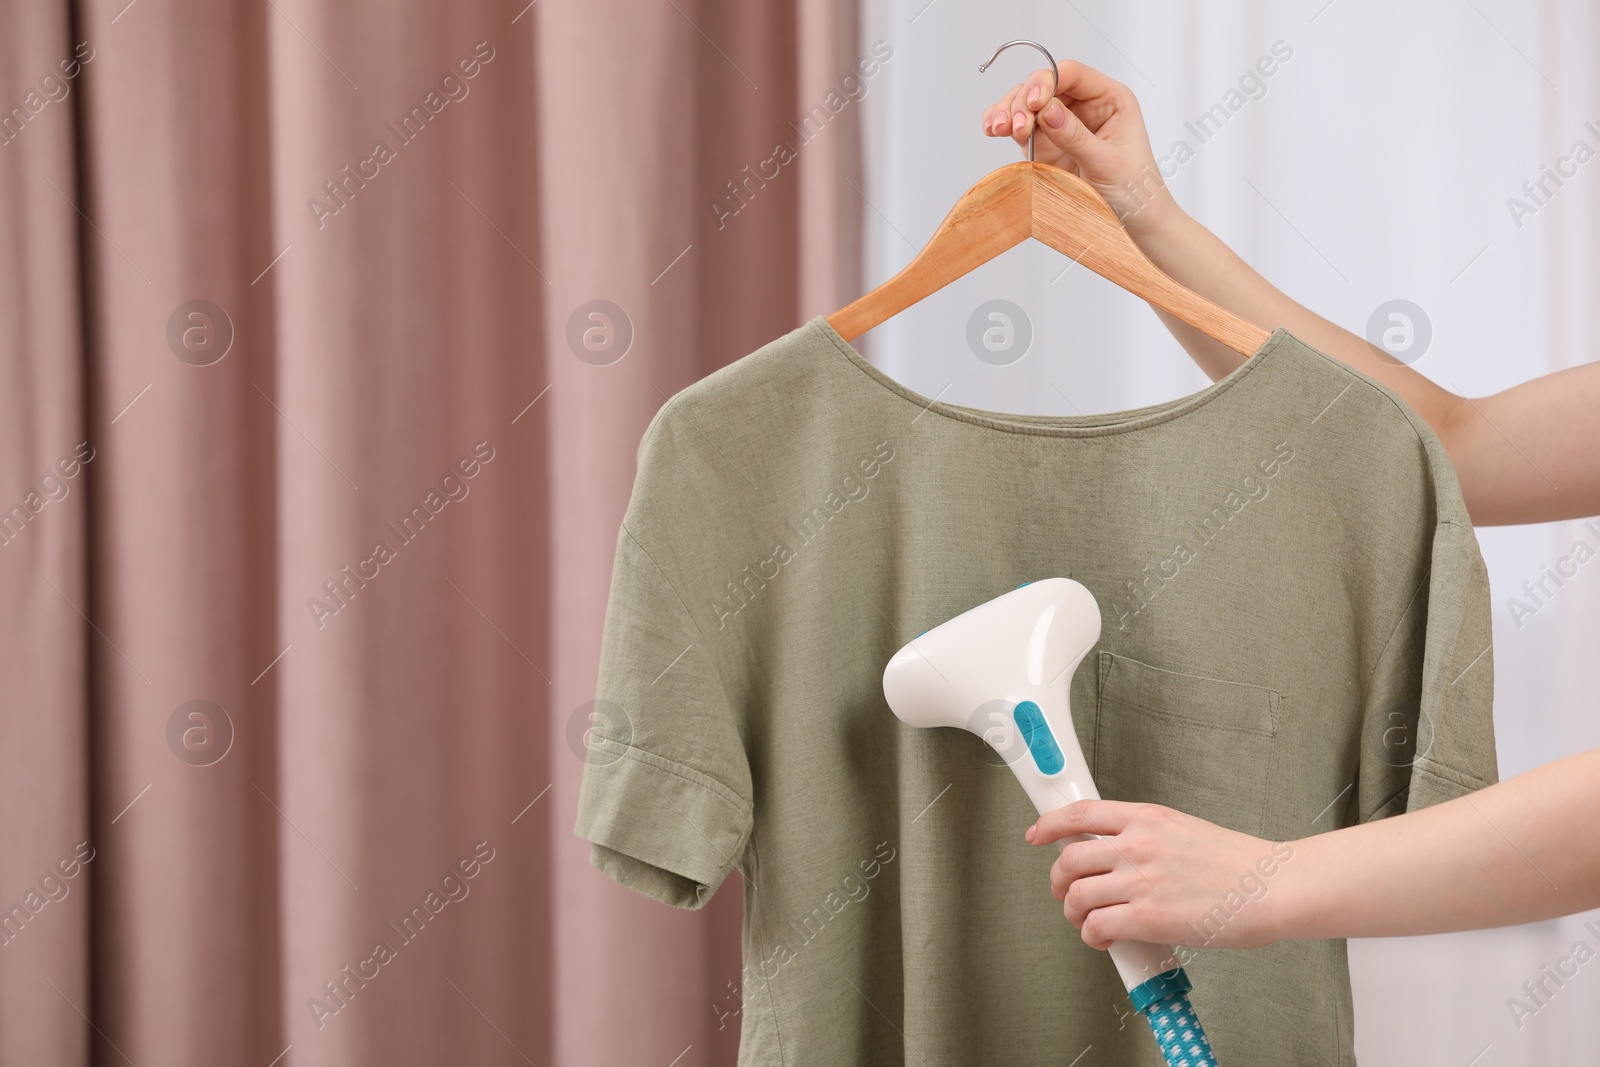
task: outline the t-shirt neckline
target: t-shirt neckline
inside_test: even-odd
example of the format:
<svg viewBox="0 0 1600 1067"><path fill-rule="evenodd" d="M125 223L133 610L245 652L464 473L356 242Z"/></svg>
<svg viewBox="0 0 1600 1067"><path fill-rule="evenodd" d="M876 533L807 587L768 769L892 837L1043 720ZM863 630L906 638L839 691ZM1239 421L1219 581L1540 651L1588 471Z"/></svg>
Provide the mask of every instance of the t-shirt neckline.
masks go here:
<svg viewBox="0 0 1600 1067"><path fill-rule="evenodd" d="M1252 371L1293 337L1284 327L1276 327L1258 350L1227 375L1194 394L1143 407L1090 415L1032 415L1007 413L956 405L929 398L907 387L871 363L832 327L825 317L818 314L805 326L876 384L924 412L1004 432L1077 437L1100 436L1128 432L1165 423L1199 409L1244 380Z"/></svg>

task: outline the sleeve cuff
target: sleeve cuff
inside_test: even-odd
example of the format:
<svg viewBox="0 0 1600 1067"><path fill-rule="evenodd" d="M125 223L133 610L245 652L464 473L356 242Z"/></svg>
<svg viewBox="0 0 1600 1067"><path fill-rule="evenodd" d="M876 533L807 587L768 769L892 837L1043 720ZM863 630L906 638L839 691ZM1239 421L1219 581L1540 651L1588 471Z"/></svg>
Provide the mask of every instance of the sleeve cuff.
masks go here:
<svg viewBox="0 0 1600 1067"><path fill-rule="evenodd" d="M591 864L621 884L668 905L694 910L703 906L741 857L753 825L753 806L726 786L695 769L635 747L591 734L574 833L592 842Z"/></svg>
<svg viewBox="0 0 1600 1067"><path fill-rule="evenodd" d="M1365 823L1428 807L1469 794L1494 783L1484 781L1433 762L1420 760L1411 766L1408 782L1374 810L1359 817L1358 822Z"/></svg>
<svg viewBox="0 0 1600 1067"><path fill-rule="evenodd" d="M1469 794L1493 783L1429 760L1419 760L1412 768L1411 783L1405 806L1405 811L1414 811Z"/></svg>

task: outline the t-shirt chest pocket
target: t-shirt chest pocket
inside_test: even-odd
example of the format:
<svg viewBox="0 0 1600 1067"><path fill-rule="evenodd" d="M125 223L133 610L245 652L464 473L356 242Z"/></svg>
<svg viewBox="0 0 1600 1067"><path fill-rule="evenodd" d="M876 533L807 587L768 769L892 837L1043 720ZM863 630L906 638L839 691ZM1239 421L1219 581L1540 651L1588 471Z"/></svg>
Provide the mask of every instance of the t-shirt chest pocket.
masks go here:
<svg viewBox="0 0 1600 1067"><path fill-rule="evenodd" d="M1264 832L1267 793L1272 767L1281 694L1268 688L1163 668L1103 650L1098 655L1098 691L1092 773L1101 794L1105 799L1163 804L1235 830L1259 836Z"/></svg>

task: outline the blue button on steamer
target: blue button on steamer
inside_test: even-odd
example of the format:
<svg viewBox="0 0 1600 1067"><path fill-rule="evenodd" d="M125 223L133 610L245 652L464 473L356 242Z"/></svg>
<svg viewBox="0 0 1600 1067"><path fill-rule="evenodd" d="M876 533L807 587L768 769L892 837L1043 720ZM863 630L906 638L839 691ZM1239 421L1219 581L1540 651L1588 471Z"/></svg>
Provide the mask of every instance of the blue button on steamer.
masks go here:
<svg viewBox="0 0 1600 1067"><path fill-rule="evenodd" d="M1013 715L1031 756L1042 773L1049 775L1060 772L1064 766L1064 757L1039 706L1031 701L1022 701L1016 705Z"/></svg>

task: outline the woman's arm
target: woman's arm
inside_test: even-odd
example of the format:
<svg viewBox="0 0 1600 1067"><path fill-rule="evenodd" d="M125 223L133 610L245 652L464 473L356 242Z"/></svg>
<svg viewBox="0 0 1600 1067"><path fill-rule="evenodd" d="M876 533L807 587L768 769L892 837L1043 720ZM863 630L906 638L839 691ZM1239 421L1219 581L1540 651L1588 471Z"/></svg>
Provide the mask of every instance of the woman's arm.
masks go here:
<svg viewBox="0 0 1600 1067"><path fill-rule="evenodd" d="M1429 423L1453 459L1472 521L1479 525L1535 522L1600 514L1600 419L1600 364L1593 363L1548 375L1484 398L1470 399L1455 395L1351 333L1308 310L1270 284L1208 230L1183 212L1161 180L1138 103L1129 88L1082 64L1069 60L1059 63L1059 94L1049 97L1049 71L1037 71L983 113L984 130L991 136L1009 136L1024 146L1037 123L1036 159L1079 174L1106 198L1150 260L1178 282L1266 330L1281 326L1308 344L1391 387ZM1215 380L1237 367L1244 357L1158 309L1158 315L1204 371Z"/></svg>
<svg viewBox="0 0 1600 1067"><path fill-rule="evenodd" d="M1600 514L1600 421L1593 416L1600 407L1600 363L1591 363L1550 374L1483 398L1467 399L1445 389L1353 333L1313 313L1271 285L1217 237L1174 205L1139 231L1138 244L1159 267L1188 288L1267 330L1280 325L1313 347L1382 382L1405 399L1435 429L1455 465L1470 516L1477 525L1538 522ZM1158 308L1157 314L1205 372L1215 380L1238 366L1244 357Z"/></svg>
<svg viewBox="0 0 1600 1067"><path fill-rule="evenodd" d="M1025 833L1031 844L1042 845L1085 832L1102 836L1067 845L1050 871L1054 894L1087 943L1099 949L1122 938L1203 947L1249 948L1285 939L1417 935L1515 924L1561 916L1600 906L1600 837L1593 829L1600 807L1600 750L1567 758L1437 806L1285 843L1269 843L1157 805L1087 800L1046 813Z"/></svg>

